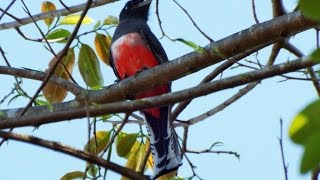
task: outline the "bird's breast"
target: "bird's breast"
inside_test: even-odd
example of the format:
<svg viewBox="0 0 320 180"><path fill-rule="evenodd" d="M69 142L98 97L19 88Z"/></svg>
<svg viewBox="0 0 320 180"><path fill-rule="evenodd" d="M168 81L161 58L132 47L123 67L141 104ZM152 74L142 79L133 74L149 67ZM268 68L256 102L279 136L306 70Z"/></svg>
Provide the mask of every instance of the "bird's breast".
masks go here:
<svg viewBox="0 0 320 180"><path fill-rule="evenodd" d="M153 67L159 64L159 63L152 51L146 42L143 38L139 33L131 33L124 35L119 38L112 44L111 48L112 54L112 58L114 62L115 67L121 79L123 79L126 77L132 76L141 71L147 68Z"/></svg>

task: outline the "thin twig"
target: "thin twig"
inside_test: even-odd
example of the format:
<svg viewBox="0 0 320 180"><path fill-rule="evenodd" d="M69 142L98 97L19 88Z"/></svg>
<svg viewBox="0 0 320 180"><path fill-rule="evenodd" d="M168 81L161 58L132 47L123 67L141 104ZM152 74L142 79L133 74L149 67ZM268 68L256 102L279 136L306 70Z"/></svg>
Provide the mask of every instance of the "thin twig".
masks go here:
<svg viewBox="0 0 320 180"><path fill-rule="evenodd" d="M247 86L239 90L239 92L235 94L223 102L212 109L203 113L202 114L192 118L183 123L182 123L178 125L185 126L190 126L200 122L208 118L221 111L230 105L235 102L246 94L253 89L258 85L258 81L254 83L248 84Z"/></svg>
<svg viewBox="0 0 320 180"><path fill-rule="evenodd" d="M177 4L180 9L186 14L193 24L196 29L207 39L208 39L210 43L214 42L214 40L207 35L197 24L185 8L179 3L175 0L173 0L175 4Z"/></svg>
<svg viewBox="0 0 320 180"><path fill-rule="evenodd" d="M257 86L261 81L257 81L249 84L245 87L241 89L234 95L222 103L210 110L196 117L192 118L188 120L184 123L179 124L181 125L186 126L194 125L192 124L198 123L208 118L221 111L245 95ZM279 53L281 48L282 48L283 43L276 43L273 47L268 61L266 64L267 67L273 65L275 61L275 60ZM261 68L262 68L261 64L260 67Z"/></svg>
<svg viewBox="0 0 320 180"><path fill-rule="evenodd" d="M2 14L0 16L0 22L1 20L6 13L7 15L7 12L15 2L17 0L12 0L10 4L7 6L5 10L1 10L2 12Z"/></svg>
<svg viewBox="0 0 320 180"><path fill-rule="evenodd" d="M61 52L57 58L57 60L51 68L49 68L48 72L40 87L38 88L36 92L32 98L21 113L21 115L22 117L25 113L31 106L33 102L46 84L49 80L51 76L54 72L60 61L61 61L62 57L64 57L68 50L79 29L81 25L82 21L87 13L91 5L92 1L93 0L88 0L86 6L86 7L82 13L80 18L78 22L66 44L64 48Z"/></svg>
<svg viewBox="0 0 320 180"><path fill-rule="evenodd" d="M308 73L313 80L312 82L318 95L319 97L320 95L320 84L318 80L317 81L317 76L313 68L312 67L308 67L307 69ZM286 42L283 46L284 48L298 57L299 57L299 58L304 56L304 54L292 44L288 42Z"/></svg>
<svg viewBox="0 0 320 180"><path fill-rule="evenodd" d="M232 66L233 65L237 62L246 57L256 52L261 49L262 49L262 47L258 47L253 49L248 50L245 52L235 56L226 61L220 65L204 78L199 84L200 85L209 82L215 78L225 70ZM178 105L174 110L172 113L172 120L174 121L183 110L190 104L192 100L187 100L189 101L184 101L178 104Z"/></svg>
<svg viewBox="0 0 320 180"><path fill-rule="evenodd" d="M162 37L166 35L165 34L162 26L162 22L160 18L159 11L159 0L156 0L156 15L158 22L162 35Z"/></svg>
<svg viewBox="0 0 320 180"><path fill-rule="evenodd" d="M285 156L283 144L283 121L284 120L280 119L280 137L278 138L280 147L281 155L282 163L284 172L285 180L288 180L288 166L286 164L285 160Z"/></svg>
<svg viewBox="0 0 320 180"><path fill-rule="evenodd" d="M61 0L59 0L59 1L63 7L69 11L70 11L69 7Z"/></svg>
<svg viewBox="0 0 320 180"><path fill-rule="evenodd" d="M182 147L181 147L183 154L187 149L187 143L188 137L189 127L184 127L183 136L182 143Z"/></svg>
<svg viewBox="0 0 320 180"><path fill-rule="evenodd" d="M183 153L184 156L190 166L191 170L193 174L192 177L186 179L193 179L193 177L197 177L199 180L203 180L196 172L195 170L196 166L194 165L193 164L190 160L186 153Z"/></svg>
<svg viewBox="0 0 320 180"><path fill-rule="evenodd" d="M185 151L187 153L200 154L206 153L219 154L217 155L222 154L228 154L233 155L237 158L240 159L240 154L236 153L238 152L228 151L215 151L207 149L198 151L193 150L189 150L189 149Z"/></svg>
<svg viewBox="0 0 320 180"><path fill-rule="evenodd" d="M255 0L252 0L252 4L251 2L252 6L252 8L254 19L257 25L258 24L260 23L257 17L257 15L255 5Z"/></svg>
<svg viewBox="0 0 320 180"><path fill-rule="evenodd" d="M33 39L26 36L20 29L21 28L15 28L15 29L19 35L25 39L26 40L36 42L42 42L42 39L37 38L39 39Z"/></svg>
<svg viewBox="0 0 320 180"><path fill-rule="evenodd" d="M86 7L87 3L83 3L73 6L69 7L69 10L65 9L62 9L48 12L36 14L32 16L35 21L39 21L44 19L52 17L56 17L63 16L78 12L83 11L87 8ZM0 30L16 28L24 25L29 24L33 22L31 18L29 17L24 17L26 18L22 18L18 21L14 21L0 24ZM119 0L95 0L91 7L92 8L98 7L103 5L118 1Z"/></svg>
<svg viewBox="0 0 320 180"><path fill-rule="evenodd" d="M115 139L121 131L126 123L128 122L128 119L131 113L127 113L126 112L125 117L117 130L110 139L108 143L104 149L102 154L101 152L101 158L105 153L109 148L110 148L113 143Z"/></svg>
<svg viewBox="0 0 320 180"><path fill-rule="evenodd" d="M141 164L140 165L138 173L139 171L142 175L144 172L145 168L148 161L148 159L150 155L151 151L151 147L149 146L145 154L145 156Z"/></svg>
<svg viewBox="0 0 320 180"><path fill-rule="evenodd" d="M6 12L5 11L4 9L0 8L0 11L5 13L7 15L13 19L18 22L20 22L20 19L17 17L8 12Z"/></svg>

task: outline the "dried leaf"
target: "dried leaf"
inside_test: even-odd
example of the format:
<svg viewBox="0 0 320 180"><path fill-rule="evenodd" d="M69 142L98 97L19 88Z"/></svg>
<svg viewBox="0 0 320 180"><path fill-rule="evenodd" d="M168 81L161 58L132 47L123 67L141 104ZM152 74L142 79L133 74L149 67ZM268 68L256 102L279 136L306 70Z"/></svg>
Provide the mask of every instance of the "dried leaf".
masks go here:
<svg viewBox="0 0 320 180"><path fill-rule="evenodd" d="M41 8L41 12L43 13L47 12L54 11L56 10L56 6L54 5L55 4L49 1L44 1L43 3L42 1ZM50 27L50 26L54 20L54 17L52 17L44 19L45 24L49 27Z"/></svg>
<svg viewBox="0 0 320 180"><path fill-rule="evenodd" d="M70 48L67 53L61 60L54 72L53 75L60 77L64 79L69 80L69 76L67 72L72 73L72 71L74 64L75 60L74 49ZM58 103L63 101L67 95L68 91L63 88L59 86L53 85L52 83L48 82L42 91L44 95L45 98L51 103ZM54 57L49 63L49 68L50 68L56 63L57 59ZM62 53L60 52L59 52L57 56L60 56L58 55Z"/></svg>
<svg viewBox="0 0 320 180"><path fill-rule="evenodd" d="M111 40L108 36L101 34L97 33L94 40L94 43L97 54L102 61L109 66L110 66L109 58L110 54L109 53L111 44Z"/></svg>
<svg viewBox="0 0 320 180"><path fill-rule="evenodd" d="M85 147L85 150L89 152L98 154L103 151L106 147L110 139L110 131L97 131L95 137L92 137Z"/></svg>

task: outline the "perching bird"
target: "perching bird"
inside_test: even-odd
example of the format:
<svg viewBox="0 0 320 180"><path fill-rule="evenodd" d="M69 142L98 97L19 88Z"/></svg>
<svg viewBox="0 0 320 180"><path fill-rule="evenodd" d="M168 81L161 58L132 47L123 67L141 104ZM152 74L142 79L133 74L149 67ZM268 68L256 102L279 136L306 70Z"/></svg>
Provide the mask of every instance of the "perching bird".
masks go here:
<svg viewBox="0 0 320 180"><path fill-rule="evenodd" d="M152 32L147 24L149 8L152 0L132 0L127 2L120 14L120 22L115 31L111 44L110 63L117 77L121 80L134 75L144 70L158 65L164 63L168 60L166 53L158 40ZM160 176L177 170L182 163L181 158L181 154L176 136L173 132L170 116L171 106L165 106L146 109L141 111L145 118L151 144L151 151L154 162L153 172L154 170L154 178L158 178ZM134 95L133 99L139 99L163 94L171 91L171 84L166 84Z"/></svg>

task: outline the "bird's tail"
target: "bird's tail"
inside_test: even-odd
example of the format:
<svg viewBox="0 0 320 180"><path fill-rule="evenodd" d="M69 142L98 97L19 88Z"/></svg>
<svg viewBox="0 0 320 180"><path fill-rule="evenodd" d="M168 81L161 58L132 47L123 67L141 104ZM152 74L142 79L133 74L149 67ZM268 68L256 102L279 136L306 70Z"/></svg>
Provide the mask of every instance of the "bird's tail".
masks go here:
<svg viewBox="0 0 320 180"><path fill-rule="evenodd" d="M170 115L171 110L171 106L166 106L162 107L158 107L146 109L142 111L145 116L151 146L150 146L153 159L154 163L153 167L154 175L154 179L155 179L163 175L177 170L182 164L182 157L177 138L175 134L170 120L171 114ZM150 90L153 92L152 94L144 93L144 96L155 96L154 92L158 92L156 95L166 93L164 92L159 92L164 90L164 86L160 87Z"/></svg>
<svg viewBox="0 0 320 180"><path fill-rule="evenodd" d="M160 111L160 119L151 115L147 112L144 112L145 117L147 122L147 128L150 139L150 147L154 162L153 170L155 179L163 175L171 172L177 170L180 165L182 164L181 159L181 154L178 143L177 139L173 131L169 116L170 116L169 111L171 107L165 106L167 107L155 108Z"/></svg>

